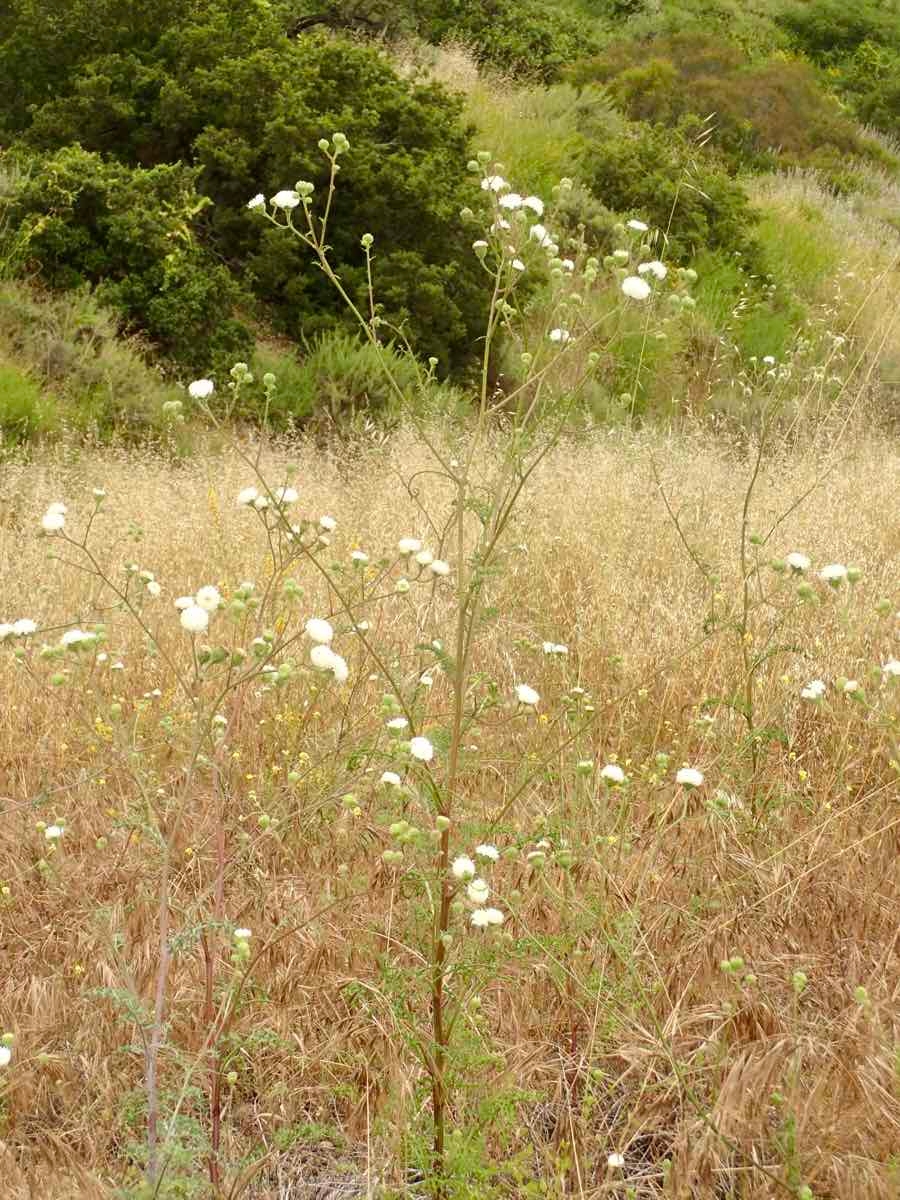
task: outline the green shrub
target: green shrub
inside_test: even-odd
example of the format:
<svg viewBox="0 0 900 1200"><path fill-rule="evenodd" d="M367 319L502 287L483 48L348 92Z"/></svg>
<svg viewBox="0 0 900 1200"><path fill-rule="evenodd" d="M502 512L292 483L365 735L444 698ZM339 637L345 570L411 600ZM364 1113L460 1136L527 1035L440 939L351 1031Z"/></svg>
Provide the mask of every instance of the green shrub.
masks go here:
<svg viewBox="0 0 900 1200"><path fill-rule="evenodd" d="M195 319L226 283L216 264L225 263L266 307L265 317L297 340L344 321L344 306L322 276L296 248L289 251L262 218L247 211L245 202L260 190L270 195L303 177L323 186L328 166L316 147L318 139L340 129L351 141L331 224L332 259L354 297L361 299L366 285L360 234L370 232L376 239L376 269L388 321L405 322L423 354L438 356L443 371L464 367L484 317L485 295L457 212L472 199L466 177L467 133L460 122L461 104L438 87L400 78L379 48L316 30L292 38L284 35L288 23L283 5L236 5L225 0L187 0L176 6L166 0L157 20L148 4L124 5L112 0L59 4L51 24L33 0L13 0L17 27L5 42L0 36L0 107L8 101L11 125L31 145L49 152L73 143L148 170L148 180L167 163L192 164L166 168L215 202L190 223L213 253L209 286L195 276L178 243L179 263L168 265L165 282ZM164 342L173 343L179 327L162 289L155 304L144 283L117 278L118 302L138 309ZM25 105L8 93L30 51L39 61L23 81ZM205 348L211 357L222 348L190 336L176 351Z"/></svg>
<svg viewBox="0 0 900 1200"><path fill-rule="evenodd" d="M255 385L243 393L240 418L256 421L261 417L264 400L261 383L264 373L271 372L277 378L274 398L267 411L272 426L277 429L311 427L348 431L361 419L373 418L389 426L413 397L417 376L416 367L407 356L397 353L389 344L380 351L356 334L341 330L321 332L311 339L303 355L263 345L258 347L252 363ZM453 406L457 393L447 385L435 382L430 390L438 407ZM403 402L385 372L384 359L404 398Z"/></svg>
<svg viewBox="0 0 900 1200"><path fill-rule="evenodd" d="M686 262L703 248L738 254L750 270L756 265L757 250L752 231L757 217L743 189L709 158L699 153L684 136L656 127L636 123L624 136L593 141L583 161L583 179L606 207L623 215L636 216L667 233L666 258Z"/></svg>
<svg viewBox="0 0 900 1200"><path fill-rule="evenodd" d="M54 424L52 406L45 397L39 383L18 369L0 362L0 444L26 442L51 430Z"/></svg>
<svg viewBox="0 0 900 1200"><path fill-rule="evenodd" d="M67 428L87 432L101 440L134 441L156 436L169 427L163 416L164 403L184 396L176 387L168 386L146 362L137 343L121 338L117 318L86 289L55 297L43 294L27 284L10 282L0 285L0 356L14 363L44 398L34 410L37 418L19 426L25 438L52 434Z"/></svg>
<svg viewBox="0 0 900 1200"><path fill-rule="evenodd" d="M681 33L645 42L617 42L600 56L573 69L573 77L582 84L596 79L605 84L611 96L632 118L677 127L688 114L700 119L715 113L715 129L712 145L724 154L733 172L748 167L769 169L776 154L782 163L809 164L817 155L821 167L827 155L872 154L872 149L809 64L782 56L755 63L735 44L724 38L701 33Z"/></svg>
<svg viewBox="0 0 900 1200"><path fill-rule="evenodd" d="M563 67L597 46L597 39L593 23L580 17L574 10L549 0L481 0L476 4L461 4L454 0L433 0L424 6L425 11L419 25L420 31L429 41L438 42L446 39L461 40L471 46L478 61L514 76L540 79L547 82L557 79Z"/></svg>
<svg viewBox="0 0 900 1200"><path fill-rule="evenodd" d="M895 0L853 0L852 4L844 0L804 0L803 3L790 3L774 14L776 22L789 32L795 44L816 60L829 64L847 57L866 42L900 48L900 4Z"/></svg>
<svg viewBox="0 0 900 1200"><path fill-rule="evenodd" d="M790 4L776 15L776 19L791 37L793 45L817 63L828 68L829 81L852 102L855 111L861 120L889 133L895 133L900 126L900 4L895 0L856 0L851 4L838 0L808 0L803 4Z"/></svg>
<svg viewBox="0 0 900 1200"><path fill-rule="evenodd" d="M95 284L99 299L116 309L130 328L143 330L162 353L199 372L215 360L245 356L252 342L249 331L229 318L241 294L230 273L197 244L191 225L208 201L196 192L197 169L178 165L136 170L73 145L34 162L10 204L11 219L28 243L29 264L47 286L66 290Z"/></svg>

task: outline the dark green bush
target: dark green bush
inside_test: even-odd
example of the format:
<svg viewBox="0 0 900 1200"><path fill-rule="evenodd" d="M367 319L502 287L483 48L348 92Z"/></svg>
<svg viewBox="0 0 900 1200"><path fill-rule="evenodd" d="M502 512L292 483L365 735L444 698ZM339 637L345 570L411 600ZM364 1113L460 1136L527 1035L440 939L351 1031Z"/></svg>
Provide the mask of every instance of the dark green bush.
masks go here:
<svg viewBox="0 0 900 1200"><path fill-rule="evenodd" d="M50 288L69 289L95 285L99 299L116 309L132 329L142 329L162 353L197 371L218 357L246 356L253 341L249 331L230 317L241 294L231 274L201 247L194 236L193 223L208 201L196 192L197 169L179 165L134 169L73 145L34 162L9 204L10 219L27 241L30 268Z"/></svg>
<svg viewBox="0 0 900 1200"><path fill-rule="evenodd" d="M334 262L357 299L363 297L364 265L358 237L366 231L376 236L378 285L384 284L386 319L405 323L422 354L438 356L443 371L464 366L483 320L484 290L456 214L470 198L466 183L467 133L460 123L461 103L437 87L400 79L380 49L315 29L292 38L287 4L240 4L233 0L186 0L177 6L166 0L157 15L148 0L124 6L116 0L55 0L51 22L35 0L13 0L14 27L5 40L0 17L0 109L7 104L7 126L31 145L48 153L77 140L85 148L149 170L177 162L199 167L195 186L215 204L197 216L201 241L264 304L266 318L296 338L345 321L342 303L308 257L246 208L247 200L260 190L270 194L306 177L322 187L327 164L316 146L320 138L340 129L350 139L351 154L345 159L330 234ZM119 278L121 302L145 313L159 336L171 343L178 327L141 286ZM200 313L207 303L200 280L170 269L169 286L178 289L189 312ZM38 59L32 72L22 74L29 51ZM9 81L22 77L22 94L13 95Z"/></svg>
<svg viewBox="0 0 900 1200"><path fill-rule="evenodd" d="M655 126L637 123L623 136L593 140L583 163L583 179L607 208L624 215L634 215L667 233L666 258L686 263L702 249L720 250L740 256L749 270L755 267L758 251L752 233L757 217L742 187L712 160L698 152L686 136Z"/></svg>
<svg viewBox="0 0 900 1200"><path fill-rule="evenodd" d="M853 4L839 0L808 0L803 4L792 3L776 15L776 19L789 34L795 47L827 69L830 83L847 97L861 120L889 133L896 134L900 128L900 3L896 0L854 0Z"/></svg>
<svg viewBox="0 0 900 1200"><path fill-rule="evenodd" d="M802 3L789 3L774 14L776 22L788 31L797 46L815 60L829 64L844 60L866 42L900 48L900 3L895 0L804 0Z"/></svg>
<svg viewBox="0 0 900 1200"><path fill-rule="evenodd" d="M547 82L557 79L564 67L597 46L597 33L591 22L576 15L573 9L549 0L483 0L476 4L462 4L455 0L432 0L420 7L419 31L430 41L439 42L445 39L460 40L470 45L478 61L514 76L540 79Z"/></svg>

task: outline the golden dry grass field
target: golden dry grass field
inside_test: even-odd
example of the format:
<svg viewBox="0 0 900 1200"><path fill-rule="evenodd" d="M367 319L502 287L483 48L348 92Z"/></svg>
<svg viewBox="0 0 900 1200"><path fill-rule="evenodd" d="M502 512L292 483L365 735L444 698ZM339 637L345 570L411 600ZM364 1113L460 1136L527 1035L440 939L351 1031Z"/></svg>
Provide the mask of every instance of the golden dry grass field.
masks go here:
<svg viewBox="0 0 900 1200"><path fill-rule="evenodd" d="M895 442L857 432L839 445L765 455L747 529L770 540L752 545L749 619L742 619L741 526L753 449L706 436L612 433L558 445L532 477L483 593L485 615L473 637L465 735L449 838L452 855L490 842L500 861L478 860L504 925L475 929L463 893L454 897L447 986L454 1016L449 1045L448 1196L890 1199L900 1188L900 969L898 905L900 679L882 668L900 656L900 453ZM428 779L442 786L451 698L447 662L429 643L454 638L454 543L437 544L452 498L417 436L401 431L382 444L331 454L308 444L266 450L261 466L273 485L295 464L296 514L337 520L329 542L277 574L271 531L234 497L254 479L235 451L211 452L177 464L139 453L48 451L27 464L4 463L0 480L0 621L33 618L38 632L0 645L0 1020L12 1057L0 1076L0 1191L6 1200L128 1196L378 1197L427 1195L431 1097L427 1077L436 818ZM208 640L251 649L264 612L294 665L276 687L261 673L217 702L216 672L194 665L204 639L183 630L173 600L211 583L222 593ZM310 670L302 625L311 616L330 617L350 678L342 685ZM418 536L452 571L396 593L398 537ZM161 1179L145 1190L148 1061L155 1053ZM397 694L435 756L424 765L387 726ZM102 640L42 658L67 629L101 624ZM53 500L66 503L65 541L41 533L41 515ZM817 575L830 562L859 568L860 580L832 588ZM804 576L776 572L767 563L796 550L812 560ZM88 541L103 583L76 544L96 506L92 488L106 489ZM355 607L371 626L358 635L321 566ZM209 749L196 736L203 704L218 712ZM123 568L129 561L156 576L159 597ZM675 783L684 765L703 773L696 789ZM522 682L540 693L536 708L516 702ZM265 603L233 603L244 580ZM815 678L828 686L819 702L799 694ZM747 662L753 669L753 720L745 710ZM621 766L624 783L605 782L603 765Z"/></svg>

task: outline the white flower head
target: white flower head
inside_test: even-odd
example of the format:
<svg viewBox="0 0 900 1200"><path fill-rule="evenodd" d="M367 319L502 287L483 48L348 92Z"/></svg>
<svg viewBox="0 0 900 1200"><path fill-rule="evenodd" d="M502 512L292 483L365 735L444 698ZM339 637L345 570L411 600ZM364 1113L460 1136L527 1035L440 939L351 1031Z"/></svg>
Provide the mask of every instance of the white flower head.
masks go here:
<svg viewBox="0 0 900 1200"><path fill-rule="evenodd" d="M623 1155L619 1153L612 1153L608 1155L607 1163L609 1167L615 1169L622 1169L625 1165L625 1159Z"/></svg>
<svg viewBox="0 0 900 1200"><path fill-rule="evenodd" d="M434 748L430 740L422 735L411 738L409 747L410 753L415 759L426 763L431 762L434 756Z"/></svg>
<svg viewBox="0 0 900 1200"><path fill-rule="evenodd" d="M305 629L306 635L314 642L322 644L328 644L333 640L334 632L332 625L326 619L312 617L306 622Z"/></svg>
<svg viewBox="0 0 900 1200"><path fill-rule="evenodd" d="M202 633L209 627L209 612L198 604L193 603L182 609L180 619L181 626L188 632L193 634Z"/></svg>
<svg viewBox="0 0 900 1200"><path fill-rule="evenodd" d="M95 640L96 635L88 633L81 629L76 627L66 631L62 636L60 640L60 644L66 647L70 647L77 646L87 641Z"/></svg>
<svg viewBox="0 0 900 1200"><path fill-rule="evenodd" d="M631 219L625 223L628 228L636 232L647 232L649 227L645 222L637 219Z"/></svg>
<svg viewBox="0 0 900 1200"><path fill-rule="evenodd" d="M0 1043L0 1068L5 1068L10 1064L12 1057L12 1049L8 1046Z"/></svg>
<svg viewBox="0 0 900 1200"><path fill-rule="evenodd" d="M259 490L254 486L248 486L239 492L236 502L238 506L253 506L259 497Z"/></svg>
<svg viewBox="0 0 900 1200"><path fill-rule="evenodd" d="M357 549L352 551L350 557L352 562L360 566L366 566L369 562L369 555L361 550Z"/></svg>
<svg viewBox="0 0 900 1200"><path fill-rule="evenodd" d="M676 782L680 785L689 789L700 787L704 781L704 776L699 770L689 767L681 767L676 774Z"/></svg>
<svg viewBox="0 0 900 1200"><path fill-rule="evenodd" d="M197 400L205 399L212 395L215 389L214 382L206 378L204 378L191 382L188 387L188 393L191 398Z"/></svg>
<svg viewBox="0 0 900 1200"><path fill-rule="evenodd" d="M48 533L55 533L61 531L65 525L65 513L49 508L42 518L41 525L44 531Z"/></svg>
<svg viewBox="0 0 900 1200"><path fill-rule="evenodd" d="M548 336L551 342L564 345L570 340L571 336L570 332L568 330L561 328L555 328L549 332Z"/></svg>
<svg viewBox="0 0 900 1200"><path fill-rule="evenodd" d="M300 198L298 193L292 189L283 189L271 197L271 203L274 207L286 210L290 210L296 207L300 204Z"/></svg>
<svg viewBox="0 0 900 1200"><path fill-rule="evenodd" d="M328 533L334 532L337 525L336 519L329 515L324 515L319 517L319 525L321 529Z"/></svg>
<svg viewBox="0 0 900 1200"><path fill-rule="evenodd" d="M280 486L274 490L274 495L277 502L284 505L296 503L299 498L299 494L295 488L288 486Z"/></svg>
<svg viewBox="0 0 900 1200"><path fill-rule="evenodd" d="M331 668L334 679L338 684L342 684L346 683L349 677L349 668L345 659L338 654L334 654Z"/></svg>
<svg viewBox="0 0 900 1200"><path fill-rule="evenodd" d="M310 662L314 669L324 672L329 672L334 670L336 656L328 644L322 643L313 645L310 651Z"/></svg>
<svg viewBox="0 0 900 1200"><path fill-rule="evenodd" d="M539 693L528 684L522 683L515 686L515 691L516 697L519 704L529 707L536 707L540 699Z"/></svg>
<svg viewBox="0 0 900 1200"><path fill-rule="evenodd" d="M262 193L258 193L247 202L247 209L254 210L264 208L266 202L265 197Z"/></svg>
<svg viewBox="0 0 900 1200"><path fill-rule="evenodd" d="M433 554L429 549L425 548L418 552L415 556L415 561L419 566L428 567L433 561Z"/></svg>
<svg viewBox="0 0 900 1200"><path fill-rule="evenodd" d="M796 551L792 551L786 557L786 562L791 571L799 574L808 570L811 564L809 558L805 555Z"/></svg>
<svg viewBox="0 0 900 1200"><path fill-rule="evenodd" d="M501 910L489 906L485 911L488 925L498 926L503 924L505 918Z"/></svg>
<svg viewBox="0 0 900 1200"><path fill-rule="evenodd" d="M399 540L398 545L398 552L403 556L410 556L419 552L422 548L422 544L419 539L412 537L404 537Z"/></svg>
<svg viewBox="0 0 900 1200"><path fill-rule="evenodd" d="M569 652L568 648L565 644L555 643L548 641L542 642L542 649L544 654L550 656L567 656Z"/></svg>
<svg viewBox="0 0 900 1200"><path fill-rule="evenodd" d="M509 192L501 197L499 201L499 207L509 210L516 210L523 207L523 198L520 194L513 192Z"/></svg>
<svg viewBox="0 0 900 1200"><path fill-rule="evenodd" d="M536 222L529 230L529 236L533 239L537 241L539 246L543 248L547 247L552 244L552 239L544 225Z"/></svg>
<svg viewBox="0 0 900 1200"><path fill-rule="evenodd" d="M543 215L545 206L543 200L536 196L532 195L524 198L522 202L523 207L527 208L534 212L539 218Z"/></svg>
<svg viewBox="0 0 900 1200"><path fill-rule="evenodd" d="M429 570L434 576L441 577L446 577L450 575L451 569L450 564L442 560L436 559L429 564Z"/></svg>
<svg viewBox="0 0 900 1200"><path fill-rule="evenodd" d="M518 272L523 272L526 270L525 263L521 259L517 258L512 258L511 265L512 269Z"/></svg>
<svg viewBox="0 0 900 1200"><path fill-rule="evenodd" d="M667 267L660 260L654 260L649 262L643 263L638 267L638 275L652 274L657 279L661 281L667 277L668 271Z"/></svg>
<svg viewBox="0 0 900 1200"><path fill-rule="evenodd" d="M0 622L0 643L4 642L13 635L13 624L8 622Z"/></svg>
<svg viewBox="0 0 900 1200"><path fill-rule="evenodd" d="M847 695L853 695L861 690L859 682L854 679L847 679L843 685L843 692Z"/></svg>
<svg viewBox="0 0 900 1200"><path fill-rule="evenodd" d="M818 701L825 695L827 688L826 683L820 679L814 679L802 688L800 694L801 698L807 701L814 702Z"/></svg>
<svg viewBox="0 0 900 1200"><path fill-rule="evenodd" d="M158 598L161 594L162 589L160 584L155 580L151 580L147 582L146 587L147 593L153 598Z"/></svg>
<svg viewBox="0 0 900 1200"><path fill-rule="evenodd" d="M390 771L384 771L380 778L380 783L384 786L399 788L401 785L401 777L396 772Z"/></svg>
<svg viewBox="0 0 900 1200"><path fill-rule="evenodd" d="M475 878L468 885L466 890L468 898L474 903L478 905L483 905L489 897L490 893L490 887L483 879Z"/></svg>
<svg viewBox="0 0 900 1200"><path fill-rule="evenodd" d="M234 929L234 939L241 941L248 941L252 936L252 932L249 928L243 927Z"/></svg>
<svg viewBox="0 0 900 1200"><path fill-rule="evenodd" d="M881 668L882 674L885 679L890 678L900 678L900 661L895 658L891 658L884 663Z"/></svg>
<svg viewBox="0 0 900 1200"><path fill-rule="evenodd" d="M482 908L476 908L471 914L470 918L471 924L477 928L487 928L489 921L487 914L488 909Z"/></svg>
<svg viewBox="0 0 900 1200"><path fill-rule="evenodd" d="M620 785L625 782L625 771L617 764L611 763L605 765L600 772L600 777L610 784L615 786Z"/></svg>
<svg viewBox="0 0 900 1200"><path fill-rule="evenodd" d="M506 190L510 187L508 183L502 176L496 175L490 175L481 180L481 186L482 190L498 193Z"/></svg>
<svg viewBox="0 0 900 1200"><path fill-rule="evenodd" d="M486 859L492 862L498 862L500 855L499 850L492 844L485 844L476 845L475 852L476 857Z"/></svg>
<svg viewBox="0 0 900 1200"><path fill-rule="evenodd" d="M401 731L407 728L409 723L406 717L402 716L397 716L390 719L386 722L386 727L393 731Z"/></svg>
<svg viewBox="0 0 900 1200"><path fill-rule="evenodd" d="M45 829L44 833L45 839L52 842L57 841L64 835L64 827L58 824L52 824Z"/></svg>
<svg viewBox="0 0 900 1200"><path fill-rule="evenodd" d="M848 571L847 567L842 564L833 563L825 566L820 572L820 577L823 581L836 588L847 579Z"/></svg>
<svg viewBox="0 0 900 1200"><path fill-rule="evenodd" d="M457 880L464 881L473 879L475 877L477 868L473 860L467 856L458 856L453 861L451 865L451 873Z"/></svg>
<svg viewBox="0 0 900 1200"><path fill-rule="evenodd" d="M217 588L213 585L205 585L196 591L195 600L195 604L208 613L213 613L218 609L222 602L222 597Z"/></svg>
<svg viewBox="0 0 900 1200"><path fill-rule="evenodd" d="M651 295L651 287L644 279L639 276L628 276L622 282L621 289L625 296L636 301L644 301Z"/></svg>
<svg viewBox="0 0 900 1200"><path fill-rule="evenodd" d="M20 618L13 623L12 628L12 635L18 637L27 637L33 635L37 630L37 624L31 618Z"/></svg>
<svg viewBox="0 0 900 1200"><path fill-rule="evenodd" d="M194 605L195 603L194 595L184 595L175 599L174 606L178 609L182 611Z"/></svg>

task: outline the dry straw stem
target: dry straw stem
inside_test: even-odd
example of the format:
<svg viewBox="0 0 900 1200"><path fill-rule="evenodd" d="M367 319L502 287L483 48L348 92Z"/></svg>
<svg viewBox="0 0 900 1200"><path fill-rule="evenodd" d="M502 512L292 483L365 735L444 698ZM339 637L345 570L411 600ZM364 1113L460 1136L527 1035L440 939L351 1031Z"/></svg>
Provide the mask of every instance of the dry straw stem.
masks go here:
<svg viewBox="0 0 900 1200"><path fill-rule="evenodd" d="M650 452L686 538L717 571L720 613L738 602L741 511L753 449L702 435L611 434L558 445L538 469L506 542L503 571L490 583L496 613L472 646L475 666L507 693L524 678L542 694L539 716L526 722L489 714L471 736L480 749L462 777L460 803L472 832L524 851L496 868L505 894L521 893L494 948L477 1015L465 1008L459 1026L486 1061L469 1082L474 1094L509 1095L514 1119L486 1130L490 1155L501 1164L522 1150L533 1174L559 1179L561 1145L567 1145L566 1189L589 1198L616 1194L606 1155L624 1153L624 1178L643 1196L767 1198L805 1180L817 1195L876 1200L896 1195L898 994L896 702L870 669L898 652L900 456L894 444L855 431L843 441L843 460L765 550L860 566L862 582L796 611L785 646L757 675L760 722L787 735L764 743L756 780L759 808L741 803L747 768L742 718L722 707L704 724L700 702L733 689L742 665L735 641L703 626L709 585L686 555L651 474ZM227 1065L239 1074L223 1098L221 1159L226 1182L244 1178L247 1196L292 1195L285 1178L335 1179L335 1157L301 1139L289 1153L276 1150L275 1133L316 1120L344 1137L366 1195L366 1175L402 1185L408 1130L420 1120L421 1078L379 956L411 974L419 969L406 910L379 853L389 844L375 814L376 775L346 762L379 728L380 686L357 648L348 689L313 690L305 678L273 697L245 696L223 780L228 920L251 927L258 955L230 1021ZM191 711L138 630L113 620L107 652L125 671L95 671L80 693L37 687L3 648L0 729L1 1025L16 1035L13 1064L0 1079L4 1196L107 1197L129 1173L129 1142L139 1141L140 1039L116 995L153 1005L159 852L145 831L122 731L99 718L115 694L145 736L141 773L173 794L181 782L172 748ZM112 570L132 558L155 573L165 591L144 613L173 655L189 654L171 600L205 583L267 582L268 550L252 515L233 503L248 474L236 454L204 455L173 467L152 456L61 450L4 465L0 495L0 617L34 616L42 629L89 622L109 594L46 557L51 543L33 533L49 500L66 499L72 530L92 508L91 487L106 487L98 551ZM261 466L272 481L293 462L303 515L338 518L329 552L338 563L360 546L375 560L404 533L427 533L421 505L441 529L453 498L415 434L401 431L385 444L329 454L307 444L266 448ZM203 1126L203 1101L189 1089L208 1046L203 953L188 937L172 956L160 1094ZM201 775L173 851L172 924L187 929L211 913L217 868L216 805ZM450 637L450 603L416 591L385 605L372 638L401 674L426 665L415 643ZM822 452L794 448L765 458L755 494L757 527L764 532L822 472ZM861 678L882 715L835 695L817 711L797 699L808 679ZM632 781L622 793L577 778L574 761L616 757ZM543 835L576 851L572 869L527 867L523 853ZM684 795L656 765L657 753L703 768L707 788ZM562 714L575 686L587 689L595 713L578 739ZM305 566L296 572L306 615L328 613L321 579ZM66 835L52 862L34 821L65 818ZM428 705L435 726L449 710L450 686L438 671ZM360 795L363 817L342 816L337 800L348 789ZM269 1153L256 1175L239 1165L254 1146ZM566 658L543 656L543 640L567 644ZM738 953L747 967L734 977L719 962ZM800 970L809 982L798 996L790 977ZM259 829L259 813L271 814L276 833Z"/></svg>

